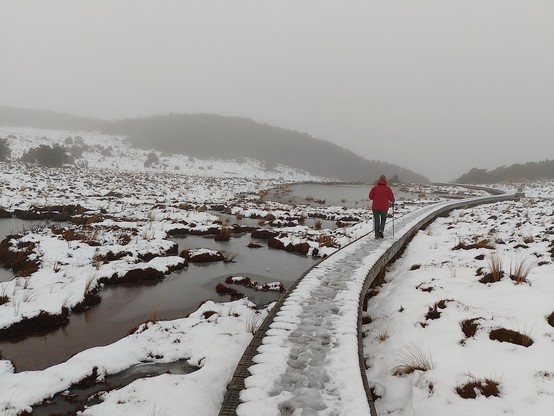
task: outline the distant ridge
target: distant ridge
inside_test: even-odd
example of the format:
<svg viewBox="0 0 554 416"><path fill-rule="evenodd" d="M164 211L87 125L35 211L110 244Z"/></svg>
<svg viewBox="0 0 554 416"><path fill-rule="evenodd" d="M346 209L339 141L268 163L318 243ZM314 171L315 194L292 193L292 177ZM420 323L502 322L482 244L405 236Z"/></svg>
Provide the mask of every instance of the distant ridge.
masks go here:
<svg viewBox="0 0 554 416"><path fill-rule="evenodd" d="M554 160L547 160L537 162L530 162L523 164L514 164L508 167L502 166L490 171L483 169L474 168L457 178L454 182L458 183L477 184L485 184L503 182L522 182L546 179L554 179Z"/></svg>
<svg viewBox="0 0 554 416"><path fill-rule="evenodd" d="M32 109L23 109L5 106L0 106L0 125L15 127L26 127L50 129L80 130L91 131L100 131L109 123L103 120L80 116L76 116L71 114L44 110Z"/></svg>
<svg viewBox="0 0 554 416"><path fill-rule="evenodd" d="M264 161L269 169L275 164L281 164L306 171L315 175L355 182L374 182L382 173L390 177L397 175L402 182L429 183L427 178L412 171L393 164L365 159L351 151L329 142L314 138L306 134L267 125L246 118L222 116L210 114L173 114L113 121L109 121L48 111L18 109L0 106L0 125L56 129L100 131L109 134L127 135L135 147L188 155L202 159L210 158L235 159L246 157Z"/></svg>

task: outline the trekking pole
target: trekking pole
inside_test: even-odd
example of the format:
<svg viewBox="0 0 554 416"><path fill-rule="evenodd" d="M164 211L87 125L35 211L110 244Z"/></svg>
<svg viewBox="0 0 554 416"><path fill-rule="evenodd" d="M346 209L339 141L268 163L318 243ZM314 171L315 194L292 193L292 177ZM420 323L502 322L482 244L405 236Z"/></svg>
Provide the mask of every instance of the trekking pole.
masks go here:
<svg viewBox="0 0 554 416"><path fill-rule="evenodd" d="M394 239L395 235L395 206L393 201L392 206L392 236Z"/></svg>

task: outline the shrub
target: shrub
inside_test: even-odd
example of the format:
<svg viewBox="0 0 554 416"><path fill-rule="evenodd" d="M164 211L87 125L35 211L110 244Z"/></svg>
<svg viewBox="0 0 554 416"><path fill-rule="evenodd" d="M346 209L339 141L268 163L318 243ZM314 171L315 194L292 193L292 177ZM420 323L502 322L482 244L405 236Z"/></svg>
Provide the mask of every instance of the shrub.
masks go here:
<svg viewBox="0 0 554 416"><path fill-rule="evenodd" d="M68 159L64 148L59 145L55 144L51 146L41 145L37 148L32 148L21 157L21 161L31 163L37 163L44 166L51 167L61 167Z"/></svg>
<svg viewBox="0 0 554 416"><path fill-rule="evenodd" d="M11 151L7 143L7 139L0 139L0 161L5 161L9 159L11 155Z"/></svg>
<svg viewBox="0 0 554 416"><path fill-rule="evenodd" d="M85 149L81 146L71 146L69 149L69 151L70 155L77 159L81 158L84 150Z"/></svg>
<svg viewBox="0 0 554 416"><path fill-rule="evenodd" d="M153 152L150 152L147 157L146 161L144 162L144 166L147 167L149 167L155 164L159 163L159 159L157 155Z"/></svg>

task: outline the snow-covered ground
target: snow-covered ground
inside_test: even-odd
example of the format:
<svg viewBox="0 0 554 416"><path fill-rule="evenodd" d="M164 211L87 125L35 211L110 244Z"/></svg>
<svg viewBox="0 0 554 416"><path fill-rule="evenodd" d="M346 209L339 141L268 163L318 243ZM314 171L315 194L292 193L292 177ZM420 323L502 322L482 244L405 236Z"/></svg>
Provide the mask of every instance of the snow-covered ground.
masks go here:
<svg viewBox="0 0 554 416"><path fill-rule="evenodd" d="M396 414L441 413L475 405L474 413L492 415L515 409L512 415L531 408L529 414L548 415L543 409L552 409L554 370L553 365L554 337L545 317L554 311L552 275L552 199L554 184L536 184L524 187L529 198L457 212L438 221L415 238L403 257L394 264L380 293L371 300L368 314L374 321L365 328L368 377L379 397L378 408ZM311 254L316 247L320 255L329 254L372 229L371 212L364 208L293 206L260 200L259 195L272 187L309 180L324 180L284 167L267 172L259 162L202 161L178 155L159 154L159 165L144 167L148 151L133 150L124 137L110 137L95 134L0 128L0 138L7 137L14 158L41 143L83 142L89 146L79 165L54 170L15 162L0 164L0 205L8 211L71 205L82 206L73 217L83 219L79 224L45 225L27 230L10 242L13 252L23 251L40 266L34 272L0 283L0 329L43 310L58 314L63 307L72 308L95 288L101 289L100 278L123 275L133 269L154 269L163 273L182 264L185 259L173 252L168 232L176 228L202 230L225 226L210 209L210 204L222 204L230 216L265 219L264 228L279 233L276 238L285 245L307 243ZM201 369L189 374L168 374L137 380L127 386L101 395L102 403L85 408L83 415L172 415L177 414L216 415L235 366L257 326L271 307L258 311L246 300L220 304L207 302L192 316L168 322L146 323L134 333L114 344L83 351L66 362L41 371L15 372L11 362L0 359L0 414L15 416L94 373L98 380L134 365L146 362L172 362L183 358ZM526 283L515 284L507 277L491 285L477 282L476 269L486 267L490 250L451 250L455 244L490 234L507 267L526 253L542 264L532 269ZM431 352L434 369L405 376L389 375L403 343ZM476 378L491 378L500 382L499 398L460 399L452 392L470 373ZM529 348L488 340L487 331L501 325L528 333L535 343ZM322 217L336 220L342 217L358 217L352 225L326 230L304 224L303 219ZM479 318L477 334L459 345L463 337L458 323L465 318ZM438 201L421 199L397 204L397 215L404 215ZM444 299L446 305L439 319L425 320L427 308ZM446 186L432 189L447 194L459 193L459 189ZM527 366L522 374L513 363L519 359ZM432 187L420 187L411 192L427 193ZM109 254L127 253L119 258L109 260ZM520 240L529 248L515 247ZM485 254L484 260L474 259L480 253ZM329 375L340 371L329 367ZM419 263L418 270L406 270Z"/></svg>
<svg viewBox="0 0 554 416"><path fill-rule="evenodd" d="M393 264L377 294L370 301L366 318L372 322L364 326L364 347L368 378L373 389L379 414L402 415L535 415L548 416L554 414L554 294L554 203L552 199L554 183L547 186L536 184L524 187L527 194L535 197L454 211L449 217L438 219L413 239L400 259ZM512 336L524 346L494 339L500 328L518 332ZM497 282L485 283L479 282L493 268L499 268L504 276ZM497 383L498 393L487 397ZM470 397L475 391L475 398L462 398L469 391ZM510 276L520 275L520 282L513 280ZM491 390L475 388L480 383ZM496 258L502 263L493 266Z"/></svg>

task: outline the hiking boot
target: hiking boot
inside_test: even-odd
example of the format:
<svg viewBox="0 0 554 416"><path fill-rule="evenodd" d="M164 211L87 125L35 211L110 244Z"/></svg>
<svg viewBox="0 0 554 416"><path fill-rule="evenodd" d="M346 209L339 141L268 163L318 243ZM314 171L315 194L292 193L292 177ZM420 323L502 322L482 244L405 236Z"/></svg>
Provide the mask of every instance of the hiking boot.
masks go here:
<svg viewBox="0 0 554 416"><path fill-rule="evenodd" d="M384 238L384 235L382 231L380 231L379 234L378 238L382 238L380 239Z"/></svg>

